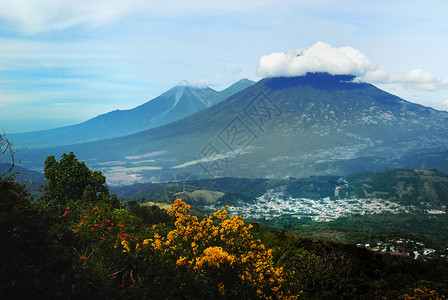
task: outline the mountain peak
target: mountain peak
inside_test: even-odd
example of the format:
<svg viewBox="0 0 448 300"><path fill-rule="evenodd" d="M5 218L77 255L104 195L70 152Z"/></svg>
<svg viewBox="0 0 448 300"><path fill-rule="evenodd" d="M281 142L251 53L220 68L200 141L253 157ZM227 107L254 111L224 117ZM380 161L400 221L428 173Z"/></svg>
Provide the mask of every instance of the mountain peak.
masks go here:
<svg viewBox="0 0 448 300"><path fill-rule="evenodd" d="M350 85L353 87L357 86L362 83L353 81L357 76L347 74L345 75L333 75L328 73L318 72L316 73L308 73L304 75L300 76L288 77L269 77L262 80L265 85L266 86L273 90L280 89L289 88L302 85L308 85L317 88L325 90L343 86L346 88Z"/></svg>
<svg viewBox="0 0 448 300"><path fill-rule="evenodd" d="M355 75L347 74L332 74L325 72L309 72L304 75L292 76L279 76L267 77L264 79L269 79L290 78L288 79L294 78L297 80L320 80L342 82L349 82L355 79L356 77Z"/></svg>
<svg viewBox="0 0 448 300"><path fill-rule="evenodd" d="M95 117L82 123L64 127L41 131L15 134L14 137L17 145L24 147L32 147L41 148L62 145L74 144L116 137L123 136L163 125L183 118L213 105L246 88L251 83L241 84L235 84L223 91L219 92L207 86L208 81L204 80L196 82L190 82L183 79L179 84L155 98L134 108L127 110L116 110Z"/></svg>
<svg viewBox="0 0 448 300"><path fill-rule="evenodd" d="M247 83L251 84L251 85L255 83L255 82L247 78L243 78L241 79L234 84L241 83Z"/></svg>
<svg viewBox="0 0 448 300"><path fill-rule="evenodd" d="M210 83L210 82L206 80L194 81L183 80L176 85L178 87L188 87L200 89L208 88L208 86Z"/></svg>

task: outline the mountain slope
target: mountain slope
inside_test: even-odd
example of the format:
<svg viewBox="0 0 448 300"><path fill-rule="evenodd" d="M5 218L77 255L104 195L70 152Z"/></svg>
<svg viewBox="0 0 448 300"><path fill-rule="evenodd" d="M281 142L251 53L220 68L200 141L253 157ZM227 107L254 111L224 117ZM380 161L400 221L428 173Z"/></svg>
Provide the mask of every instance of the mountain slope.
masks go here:
<svg viewBox="0 0 448 300"><path fill-rule="evenodd" d="M384 199L392 199L406 205L425 206L429 208L436 208L445 210L448 203L448 175L434 170L417 170L404 168L406 169L390 169L373 172L367 172L352 174L345 177L348 183L347 192L351 195L355 195L359 197L376 197ZM345 191L342 188L341 193Z"/></svg>
<svg viewBox="0 0 448 300"><path fill-rule="evenodd" d="M24 133L14 134L8 136L14 140L16 146L21 147L42 148L81 143L123 136L160 126L183 118L191 114L209 107L246 88L254 83L247 79L242 79L222 91L218 92L210 88L201 88L189 86L187 82L182 82L178 85L152 100L130 110L117 110L101 115L79 124L48 130Z"/></svg>
<svg viewBox="0 0 448 300"><path fill-rule="evenodd" d="M347 174L360 171L397 167L434 168L448 170L447 154L448 150L448 113L439 111L408 102L381 90L370 84L351 82L353 76L333 76L326 74L307 74L306 76L282 78L267 78L209 108L167 125L124 137L97 142L35 151L27 151L23 161L34 168L41 168L44 156L72 151L93 168L102 169L113 183L127 183L140 180L171 180L175 174L190 173L199 177L227 176L277 178L332 174Z"/></svg>
<svg viewBox="0 0 448 300"><path fill-rule="evenodd" d="M31 193L33 197L38 197L40 194L39 190L42 186L46 184L46 180L44 179L43 174L38 172L29 170L16 165L15 165L10 173L5 176L13 175L15 181L23 184L26 188ZM0 163L0 174L2 174L9 170L12 164L6 163Z"/></svg>

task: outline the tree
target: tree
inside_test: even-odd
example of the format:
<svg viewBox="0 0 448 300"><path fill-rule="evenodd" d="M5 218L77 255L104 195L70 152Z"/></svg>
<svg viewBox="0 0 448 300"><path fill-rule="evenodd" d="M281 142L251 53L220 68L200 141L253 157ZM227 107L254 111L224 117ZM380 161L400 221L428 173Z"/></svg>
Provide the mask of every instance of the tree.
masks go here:
<svg viewBox="0 0 448 300"><path fill-rule="evenodd" d="M73 152L69 154L64 154L58 163L53 155L46 158L44 165L44 176L48 181L47 185L45 186L43 200L48 203L60 207L66 207L67 204L74 201L79 202L96 202L100 200L112 203L115 207L120 205L115 195L109 195L109 190L106 185L106 179L101 171L91 171L84 162L79 162Z"/></svg>

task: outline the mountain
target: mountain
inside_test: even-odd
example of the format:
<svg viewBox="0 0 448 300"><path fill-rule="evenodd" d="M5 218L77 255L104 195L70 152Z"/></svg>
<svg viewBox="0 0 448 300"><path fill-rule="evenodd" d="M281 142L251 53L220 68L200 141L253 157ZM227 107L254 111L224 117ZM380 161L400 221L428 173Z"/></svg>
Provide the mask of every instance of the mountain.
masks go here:
<svg viewBox="0 0 448 300"><path fill-rule="evenodd" d="M209 107L246 88L254 83L247 79L242 79L229 87L219 92L207 87L199 87L189 86L185 80L178 85L152 100L130 110L117 110L101 115L79 124L48 130L7 135L14 141L15 146L21 147L42 148L81 143L123 136L160 126L183 118L191 114Z"/></svg>
<svg viewBox="0 0 448 300"><path fill-rule="evenodd" d="M314 73L298 77L282 77L266 78L213 106L170 124L124 137L89 143L31 151L22 151L24 165L40 170L47 154L59 156L63 153L72 151L92 168L102 170L112 184L124 184L140 181L152 181L171 180L180 176L207 177L230 176L234 177L269 178L302 177L312 175L341 175L355 172L400 167L409 167L421 169L436 168L442 171L448 171L448 113L409 102L383 91L368 83L353 82L354 77L349 75L334 76L324 73Z"/></svg>
<svg viewBox="0 0 448 300"><path fill-rule="evenodd" d="M13 175L16 182L23 184L32 195L36 198L40 195L39 190L42 186L46 184L46 180L44 179L43 174L35 171L29 170L25 168L15 165L11 171L5 176ZM9 170L12 164L6 163L0 163L0 174L3 174Z"/></svg>

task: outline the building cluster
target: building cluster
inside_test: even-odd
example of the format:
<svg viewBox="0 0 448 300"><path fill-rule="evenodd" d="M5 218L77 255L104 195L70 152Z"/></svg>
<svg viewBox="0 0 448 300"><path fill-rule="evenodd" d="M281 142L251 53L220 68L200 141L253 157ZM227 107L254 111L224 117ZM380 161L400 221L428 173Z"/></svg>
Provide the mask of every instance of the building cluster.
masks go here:
<svg viewBox="0 0 448 300"><path fill-rule="evenodd" d="M256 219L269 220L275 218L286 216L300 218L308 217L317 222L328 222L340 217L352 215L358 215L388 213L396 214L401 213L409 213L416 208L412 206L404 206L394 202L378 198L364 198L332 199L328 197L320 199L294 198L273 190L270 190L252 202L239 202L238 204L230 205L227 209L230 215L241 215L247 219ZM437 251L427 247L421 242L402 238L383 241L376 241L369 243L358 243L358 247L364 247L372 251L385 254L405 256L421 260L424 260L436 257L448 259L448 248L443 251ZM213 204L204 207L205 210L215 211L220 208ZM435 213L431 211L426 213Z"/></svg>
<svg viewBox="0 0 448 300"><path fill-rule="evenodd" d="M241 214L244 218L259 219L264 219L268 220L273 218L285 216L290 216L299 218L308 217L315 221L322 222L327 222L343 216L383 213L398 213L409 212L409 208L387 200L374 198L370 199L359 198L341 199L334 200L329 198L318 199L294 198L290 196L286 196L281 192L276 192L269 190L252 203L244 203L242 202L238 205L229 206L228 210L231 215ZM212 205L204 208L212 210L217 209Z"/></svg>
<svg viewBox="0 0 448 300"><path fill-rule="evenodd" d="M421 260L424 260L436 257L447 259L448 248L443 251L439 251L425 246L424 243L410 239L400 238L398 239L392 239L385 241L376 241L372 243L358 243L357 246L366 248L372 251L380 253L387 253L393 255L409 256L409 257Z"/></svg>

